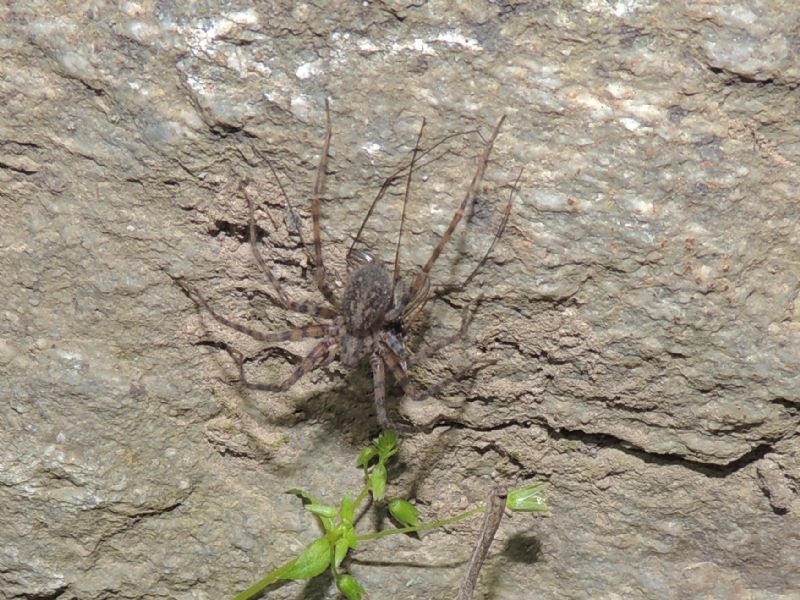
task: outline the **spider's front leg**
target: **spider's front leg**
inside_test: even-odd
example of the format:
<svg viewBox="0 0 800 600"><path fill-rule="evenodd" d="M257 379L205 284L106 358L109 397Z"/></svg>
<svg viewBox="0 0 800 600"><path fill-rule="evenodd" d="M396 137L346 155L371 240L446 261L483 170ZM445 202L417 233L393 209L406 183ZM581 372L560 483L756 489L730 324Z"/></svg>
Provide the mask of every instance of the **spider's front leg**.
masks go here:
<svg viewBox="0 0 800 600"><path fill-rule="evenodd" d="M451 238L457 226L464 216L468 206L471 206L485 171L496 138L505 119L504 115L498 122L485 146L484 150L479 160L477 168L469 187L460 205L451 220L450 224L431 254L428 260L412 284L408 296L414 298L424 286L436 261L444 248Z"/></svg>
<svg viewBox="0 0 800 600"><path fill-rule="evenodd" d="M326 171L332 131L329 105L327 97L325 101L326 117L326 133L315 180L312 197L312 211L314 275L316 285L327 301L334 307L338 307L339 303L329 283L323 261L321 249L320 197Z"/></svg>

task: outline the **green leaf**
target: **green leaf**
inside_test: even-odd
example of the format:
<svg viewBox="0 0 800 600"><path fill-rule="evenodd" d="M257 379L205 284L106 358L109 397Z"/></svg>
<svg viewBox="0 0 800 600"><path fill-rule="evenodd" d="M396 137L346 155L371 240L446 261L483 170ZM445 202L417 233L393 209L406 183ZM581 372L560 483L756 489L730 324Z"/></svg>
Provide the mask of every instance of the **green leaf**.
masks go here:
<svg viewBox="0 0 800 600"><path fill-rule="evenodd" d="M291 566L281 573L281 579L298 580L305 580L313 578L325 571L331 563L331 543L326 535L311 543L291 564Z"/></svg>
<svg viewBox="0 0 800 600"><path fill-rule="evenodd" d="M348 541L348 544L351 549L357 549L359 541L354 527L350 527L343 537L345 539Z"/></svg>
<svg viewBox="0 0 800 600"><path fill-rule="evenodd" d="M328 518L333 518L337 516L339 512L337 508L329 505L314 503L306 504L305 508L312 513L321 517Z"/></svg>
<svg viewBox="0 0 800 600"><path fill-rule="evenodd" d="M347 537L341 537L336 540L334 547L334 561L333 563L335 568L339 567L346 556L350 549L349 541Z"/></svg>
<svg viewBox="0 0 800 600"><path fill-rule="evenodd" d="M340 592L345 595L348 600L362 600L365 594L365 590L355 578L348 574L342 573L337 578L337 586Z"/></svg>
<svg viewBox="0 0 800 600"><path fill-rule="evenodd" d="M537 483L512 490L508 493L506 505L510 510L518 512L541 512L550 510L545 501L543 492L547 483Z"/></svg>
<svg viewBox="0 0 800 600"><path fill-rule="evenodd" d="M353 499L349 495L345 495L342 500L339 512L342 522L351 523L353 522L355 510L355 505Z"/></svg>
<svg viewBox="0 0 800 600"><path fill-rule="evenodd" d="M366 468L371 460L378 454L377 451L373 445L372 445L361 451L357 460L357 466L361 467Z"/></svg>
<svg viewBox="0 0 800 600"><path fill-rule="evenodd" d="M382 500L385 495L386 486L388 475L385 465L381 462L374 467L370 475L370 487L372 491L373 498L376 500Z"/></svg>
<svg viewBox="0 0 800 600"><path fill-rule="evenodd" d="M398 521L405 526L409 526L416 527L420 525L420 522L417 508L406 500L396 499L390 502L388 506L390 514Z"/></svg>
<svg viewBox="0 0 800 600"><path fill-rule="evenodd" d="M331 518L317 512L313 509L309 508L311 506L325 506L321 501L314 496L298 488L293 488L286 491L286 493L296 495L302 499L305 507L320 518L320 520L326 532L331 531L333 527L333 522Z"/></svg>
<svg viewBox="0 0 800 600"><path fill-rule="evenodd" d="M386 431L381 434L375 443L375 448L378 453L381 462L386 462L393 455L397 452L397 445L399 437L398 433L394 431Z"/></svg>

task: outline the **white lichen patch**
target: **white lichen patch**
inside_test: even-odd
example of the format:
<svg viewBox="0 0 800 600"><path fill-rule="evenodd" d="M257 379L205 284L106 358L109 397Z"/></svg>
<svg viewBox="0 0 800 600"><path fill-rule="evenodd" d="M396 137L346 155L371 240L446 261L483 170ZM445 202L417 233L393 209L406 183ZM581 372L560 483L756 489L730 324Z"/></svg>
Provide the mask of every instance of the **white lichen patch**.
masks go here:
<svg viewBox="0 0 800 600"><path fill-rule="evenodd" d="M482 50L482 48L476 39L472 38L468 38L458 31L447 31L439 34L434 38L436 41L460 46L475 52Z"/></svg>
<svg viewBox="0 0 800 600"><path fill-rule="evenodd" d="M375 142L371 142L363 145L361 149L369 155L372 156L379 152L381 150L381 146Z"/></svg>
<svg viewBox="0 0 800 600"><path fill-rule="evenodd" d="M304 63L297 67L295 74L297 78L303 80L308 79L319 72L319 65L317 61L312 62L308 62Z"/></svg>
<svg viewBox="0 0 800 600"><path fill-rule="evenodd" d="M583 5L584 10L591 13L600 14L621 18L632 14L641 9L649 7L650 2L639 0L620 0L616 2L609 2L605 0L587 0Z"/></svg>
<svg viewBox="0 0 800 600"><path fill-rule="evenodd" d="M627 129L630 131L634 131L638 130L641 126L639 122L634 119L625 117L619 119L620 123Z"/></svg>

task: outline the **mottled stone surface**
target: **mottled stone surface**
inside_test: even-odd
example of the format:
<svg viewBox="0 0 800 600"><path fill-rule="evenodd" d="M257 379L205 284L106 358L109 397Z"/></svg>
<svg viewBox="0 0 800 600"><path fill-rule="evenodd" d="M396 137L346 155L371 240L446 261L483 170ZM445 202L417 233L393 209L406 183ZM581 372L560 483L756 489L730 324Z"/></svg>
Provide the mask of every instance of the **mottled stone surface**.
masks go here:
<svg viewBox="0 0 800 600"><path fill-rule="evenodd" d="M270 330L308 322L270 306L256 290L269 291L246 245L247 210L240 184L258 201L263 250L292 297L319 301L289 213L263 157L272 161L308 232L309 199L324 132L324 98L330 97L334 132L323 210L325 260L341 280L346 247L383 179L407 159L423 116L428 140L477 128L485 137L502 114L507 115L472 218L436 264L435 284L466 276L490 243L517 172L524 169L511 220L491 259L469 288L428 305L418 333L426 340L455 330L463 304L484 293L467 341L415 370L421 387L483 356L499 359L430 402L393 404L416 421L446 410L466 424L406 440L391 493L415 496L425 518L454 512L482 499L493 482L550 481L551 517L516 516L504 523L479 586L479 598L796 598L800 587L800 194L800 55L800 15L789 2L575 2L270 3L222 2L9 2L0 7L0 420L0 597L18 599L227 598L294 554L317 534L311 519L284 490L297 485L331 501L360 484L354 456L376 432L369 374L333 367L315 372L281 396L239 390L233 363L213 342L224 339L252 356L253 377L272 382L287 374L308 344L289 344L267 353L199 312L166 274L181 275L200 288L222 313ZM351 568L375 598L452 598L478 525L471 522L415 539L391 538L357 553ZM447 140L443 157L419 169L402 250L409 273L426 260L469 183L481 145L475 133ZM403 191L394 187L367 226L365 241L378 256L391 261ZM274 598L334 598L329 580L276 588Z"/></svg>

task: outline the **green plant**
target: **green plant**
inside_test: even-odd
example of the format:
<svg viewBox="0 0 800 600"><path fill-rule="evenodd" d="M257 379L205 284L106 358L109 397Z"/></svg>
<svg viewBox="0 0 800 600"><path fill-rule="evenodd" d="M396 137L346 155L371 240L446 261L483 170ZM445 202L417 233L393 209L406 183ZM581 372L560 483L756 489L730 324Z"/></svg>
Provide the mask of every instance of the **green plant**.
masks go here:
<svg viewBox="0 0 800 600"><path fill-rule="evenodd" d="M385 432L359 454L357 465L364 470L365 484L356 496L345 495L337 506L328 504L302 490L294 489L287 491L303 499L306 509L318 518L324 530L322 535L306 547L300 555L282 565L248 588L235 596L233 600L250 600L256 598L274 583L283 580L308 580L330 569L339 590L349 600L361 600L365 595L364 588L355 578L342 569L342 563L350 551L357 548L361 543L393 535L419 532L455 523L485 511L487 506L480 506L456 515L427 523L421 523L415 506L403 499L392 499L387 502L389 514L403 526L365 534L356 533L356 515L370 494L374 501L385 502L388 477L387 463L397 451L398 433ZM539 512L549 510L542 495L545 484L537 483L506 492L493 491L493 497L503 498L494 527L481 543L488 549L504 508L519 512ZM476 578L486 551L475 553L470 566Z"/></svg>

